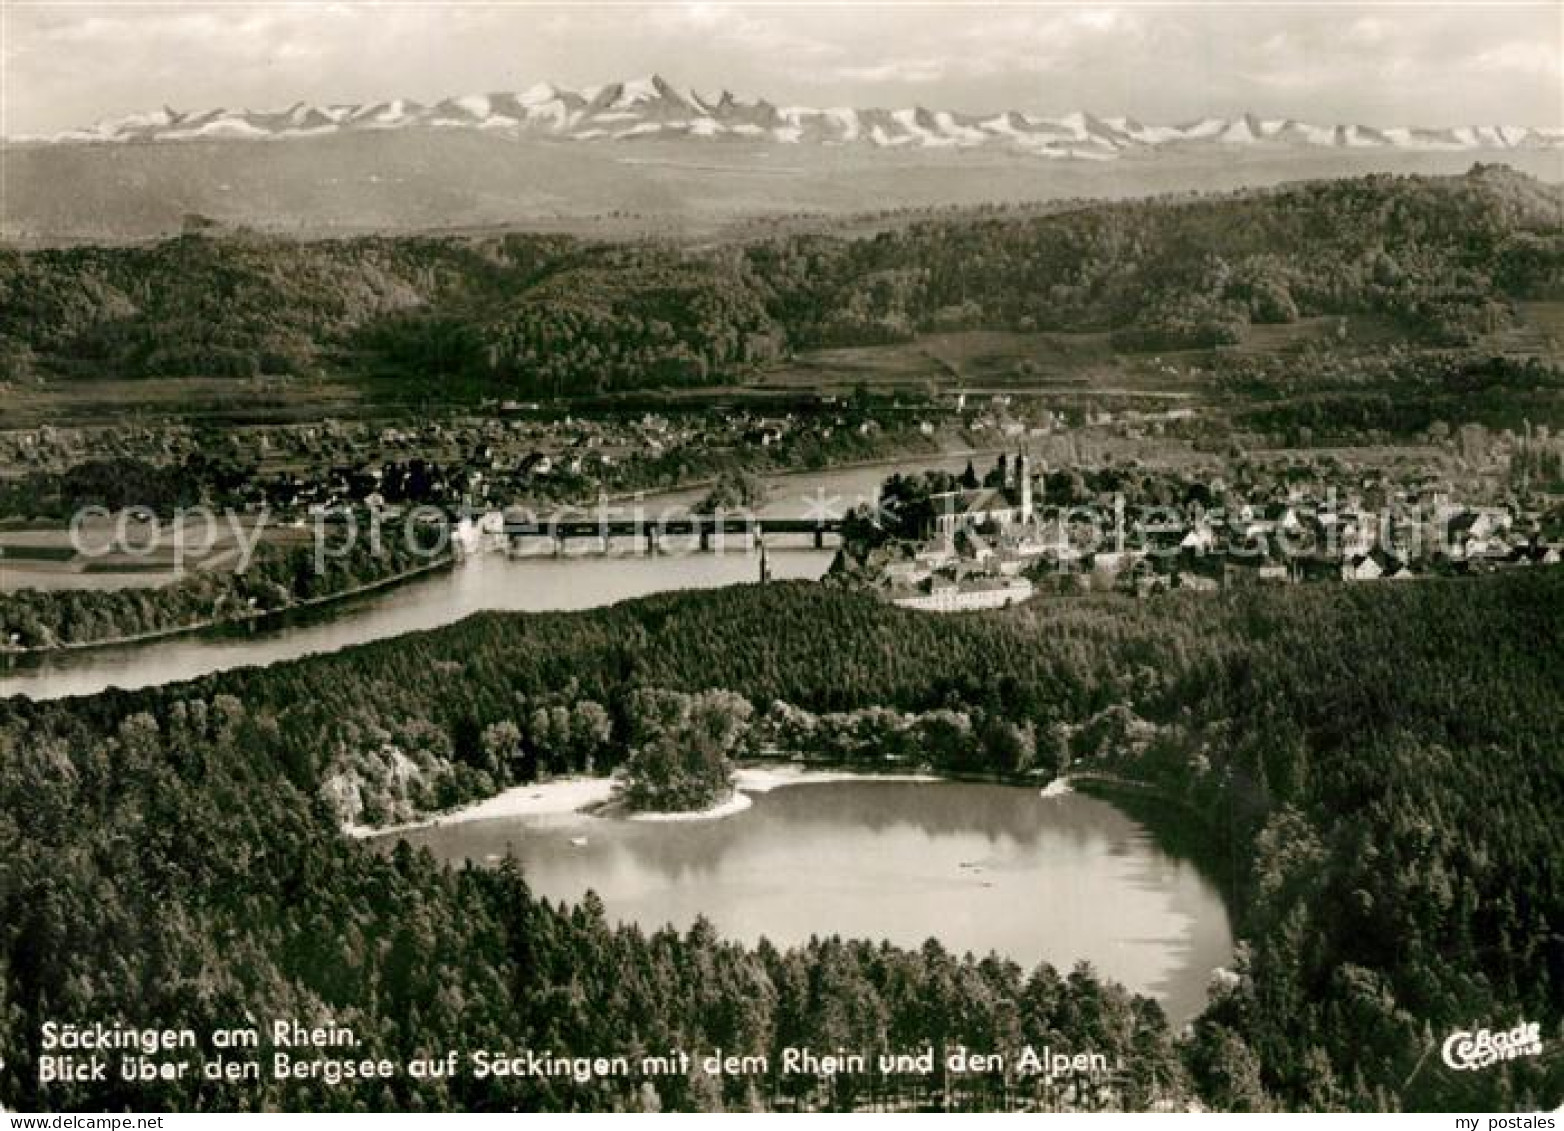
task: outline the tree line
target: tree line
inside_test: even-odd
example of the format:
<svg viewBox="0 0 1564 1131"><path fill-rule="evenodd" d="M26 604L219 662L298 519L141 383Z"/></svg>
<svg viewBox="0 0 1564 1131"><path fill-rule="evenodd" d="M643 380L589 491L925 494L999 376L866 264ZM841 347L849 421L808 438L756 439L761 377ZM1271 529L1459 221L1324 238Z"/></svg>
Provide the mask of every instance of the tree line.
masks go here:
<svg viewBox="0 0 1564 1131"><path fill-rule="evenodd" d="M95 590L23 588L0 592L0 649L39 650L107 643L122 638L176 631L192 627L238 622L286 610L396 578L424 568L450 564L451 554L430 555L414 547L396 526L377 541L364 536L318 556L313 542L261 540L244 570L209 569L188 565L164 585Z"/></svg>
<svg viewBox="0 0 1564 1131"><path fill-rule="evenodd" d="M653 241L618 244L527 234L490 238L379 237L303 244L248 234L189 234L150 247L0 251L0 380L40 373L244 377L351 370L434 390L557 396L724 384L807 347L904 342L920 332L962 329L1108 331L1122 350L1201 348L1238 342L1248 327L1319 315L1380 314L1436 345L1463 346L1512 322L1514 300L1564 296L1564 246L1557 191L1502 167L1477 167L1461 178L1371 176L1207 197L1083 204L1034 216L982 213L921 221L861 238L800 234L699 250Z"/></svg>

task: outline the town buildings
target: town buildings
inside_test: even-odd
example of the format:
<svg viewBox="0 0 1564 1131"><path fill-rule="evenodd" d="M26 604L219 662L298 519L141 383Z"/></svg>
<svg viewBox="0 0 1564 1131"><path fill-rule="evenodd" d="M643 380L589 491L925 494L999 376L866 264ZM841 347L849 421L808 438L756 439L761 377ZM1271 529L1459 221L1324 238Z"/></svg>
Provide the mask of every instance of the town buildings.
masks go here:
<svg viewBox="0 0 1564 1131"><path fill-rule="evenodd" d="M1370 491L1348 480L1293 487L1276 496L1240 501L1223 487L1220 504L1127 505L1122 496L1047 498L1042 477L1024 452L1001 462L982 485L933 492L928 498L930 516L919 537L887 547L877 579L891 601L904 607L943 612L1002 607L1023 598L1051 575L1081 589L1129 591L1143 596L1170 589L1204 590L1313 581L1378 582L1557 563L1564 554L1564 531L1543 528L1538 515L1505 505L1460 505L1443 485L1428 481L1397 487L1374 483Z"/></svg>

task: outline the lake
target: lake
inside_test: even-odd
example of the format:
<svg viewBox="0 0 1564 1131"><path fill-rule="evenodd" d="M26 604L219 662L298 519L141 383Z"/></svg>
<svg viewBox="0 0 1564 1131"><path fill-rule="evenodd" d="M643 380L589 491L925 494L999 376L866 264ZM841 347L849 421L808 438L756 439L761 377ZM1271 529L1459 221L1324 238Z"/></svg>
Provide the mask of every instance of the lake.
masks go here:
<svg viewBox="0 0 1564 1131"><path fill-rule="evenodd" d="M702 913L725 935L753 942L763 936L780 945L804 942L812 934L883 939L912 948L935 936L951 952L1000 953L1028 969L1045 960L1066 973L1078 960L1089 960L1099 973L1158 999L1178 1026L1202 1009L1211 972L1232 959L1233 942L1226 910L1216 885L1191 863L1168 854L1142 825L1105 801L1076 793L1044 798L1035 788L989 784L860 780L790 785L754 795L751 808L721 819L646 823L580 814L516 817L450 823L380 838L387 847L401 837L449 861L493 862L514 851L535 893L576 903L589 889L599 893L611 919L686 928Z"/></svg>

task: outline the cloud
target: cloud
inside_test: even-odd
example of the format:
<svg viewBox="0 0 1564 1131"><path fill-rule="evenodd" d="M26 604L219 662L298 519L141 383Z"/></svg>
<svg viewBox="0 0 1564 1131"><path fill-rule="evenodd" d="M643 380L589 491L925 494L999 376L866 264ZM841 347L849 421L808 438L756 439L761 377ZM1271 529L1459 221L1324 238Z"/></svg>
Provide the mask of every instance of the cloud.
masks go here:
<svg viewBox="0 0 1564 1131"><path fill-rule="evenodd" d="M1385 19L1377 16L1365 16L1356 19L1347 25L1346 32L1348 40L1366 44L1380 44L1392 39L1395 26Z"/></svg>
<svg viewBox="0 0 1564 1131"><path fill-rule="evenodd" d="M755 9L723 4L695 3L653 10L648 19L650 26L680 39L691 34L698 34L714 47L731 48L761 56L776 56L798 63L840 58L847 50L843 44L828 41L810 33L805 25L791 26L776 13L758 14Z"/></svg>
<svg viewBox="0 0 1564 1131"><path fill-rule="evenodd" d="M1494 47L1471 56L1466 68L1477 73L1499 76L1507 75L1530 76L1564 81L1564 52L1557 43L1512 41ZM1564 90L1560 90L1560 98L1564 100Z"/></svg>
<svg viewBox="0 0 1564 1131"><path fill-rule="evenodd" d="M1256 9L1236 9L1226 37L1210 36L1207 41L1209 53L1227 63L1214 86L1262 102L1269 98L1286 99L1296 106L1334 108L1335 117L1381 124L1447 124L1473 120L1556 125L1560 119L1561 54L1564 50L1564 8L1492 5L1485 7L1433 7L1423 10L1372 8L1348 19L1330 6L1296 12L1274 27L1269 13ZM1240 47L1245 29L1263 30L1256 50L1246 54ZM1302 113L1272 102L1278 112Z"/></svg>
<svg viewBox="0 0 1564 1131"><path fill-rule="evenodd" d="M853 64L834 67L831 72L836 78L853 82L877 84L891 83L904 84L934 84L946 77L952 67L952 59L926 56L917 58L903 58L872 64L861 65Z"/></svg>

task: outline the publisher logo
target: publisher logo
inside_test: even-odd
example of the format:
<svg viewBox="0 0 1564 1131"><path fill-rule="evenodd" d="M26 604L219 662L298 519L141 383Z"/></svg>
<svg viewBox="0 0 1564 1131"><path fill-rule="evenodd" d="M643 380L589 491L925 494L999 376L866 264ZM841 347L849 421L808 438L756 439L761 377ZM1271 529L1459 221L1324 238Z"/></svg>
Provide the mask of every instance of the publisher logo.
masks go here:
<svg viewBox="0 0 1564 1131"><path fill-rule="evenodd" d="M1456 1071L1475 1071L1489 1067L1501 1061L1540 1055L1542 1046L1538 1023L1523 1022L1512 1029L1496 1032L1484 1027L1473 1032L1463 1030L1452 1033L1444 1042L1441 1052L1444 1063Z"/></svg>

